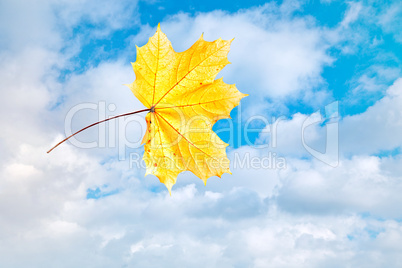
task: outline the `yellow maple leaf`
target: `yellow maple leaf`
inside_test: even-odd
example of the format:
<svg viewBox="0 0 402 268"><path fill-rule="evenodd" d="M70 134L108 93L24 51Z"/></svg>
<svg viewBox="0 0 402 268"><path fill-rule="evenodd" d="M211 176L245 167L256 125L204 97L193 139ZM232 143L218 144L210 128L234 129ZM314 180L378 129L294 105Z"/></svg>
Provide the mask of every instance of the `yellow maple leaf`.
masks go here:
<svg viewBox="0 0 402 268"><path fill-rule="evenodd" d="M159 178L160 182L164 183L170 192L179 173L188 169L205 182L212 176L220 176L224 173L230 173L229 161L226 155L226 145L212 130L213 125L218 119L229 118L230 111L239 104L240 100L247 95L239 92L235 86L224 83L222 79L215 80L216 76L223 67L229 63L227 56L232 40L228 41L220 39L210 42L203 40L203 35L186 51L178 53L173 50L171 43L158 25L155 35L150 38L148 43L142 47L137 47L137 60L132 64L137 79L128 86L134 94L150 111L146 116L147 129L143 139L145 150L143 159L146 164L146 175L153 174Z"/></svg>

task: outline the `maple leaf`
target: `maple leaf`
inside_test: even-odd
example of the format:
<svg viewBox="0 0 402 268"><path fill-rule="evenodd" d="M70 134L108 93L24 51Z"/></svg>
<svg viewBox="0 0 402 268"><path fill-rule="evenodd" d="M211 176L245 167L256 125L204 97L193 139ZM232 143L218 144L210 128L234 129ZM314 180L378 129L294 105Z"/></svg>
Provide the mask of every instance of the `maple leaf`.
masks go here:
<svg viewBox="0 0 402 268"><path fill-rule="evenodd" d="M212 176L220 177L224 173L230 173L229 160L226 155L226 144L212 131L212 127L219 119L228 118L231 110L238 105L241 99L247 95L239 92L235 86L224 83L222 79L214 80L220 70L229 63L227 56L232 40L227 41L220 39L210 42L203 40L203 35L186 51L179 53L174 51L170 42L160 28L159 23L156 33L150 38L148 43L141 48L137 47L137 61L132 65L137 79L128 86L134 94L147 108L140 110L114 116L91 124L65 138L46 152L49 153L61 144L84 130L102 123L121 117L148 111L146 116L147 128L143 141L145 150L143 159L147 168L146 175L153 174L159 178L160 182L164 183L170 192L172 187L175 183L179 173L188 170L192 172L206 183L207 179Z"/></svg>
<svg viewBox="0 0 402 268"><path fill-rule="evenodd" d="M153 174L159 178L160 182L164 183L170 192L179 173L188 170L192 172L206 183L207 179L212 176L220 177L224 173L230 173L229 160L226 155L226 144L212 130L213 125L218 119L229 118L230 111L239 104L240 100L247 95L239 92L235 86L224 83L222 79L215 80L216 76L223 67L230 63L227 58L232 40L228 41L220 39L210 42L203 40L203 35L186 51L178 53L173 50L171 43L158 25L155 35L150 38L148 43L142 47L137 47L137 59L132 65L137 79L128 86L134 94L150 111L146 116L147 129L143 139L145 153L143 159L146 164L146 175Z"/></svg>

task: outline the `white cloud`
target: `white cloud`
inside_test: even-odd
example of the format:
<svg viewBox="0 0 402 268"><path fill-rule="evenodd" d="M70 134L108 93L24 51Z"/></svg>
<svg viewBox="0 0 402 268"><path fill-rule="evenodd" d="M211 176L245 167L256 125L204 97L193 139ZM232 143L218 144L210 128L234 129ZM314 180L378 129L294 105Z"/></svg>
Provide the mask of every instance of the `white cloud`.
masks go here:
<svg viewBox="0 0 402 268"><path fill-rule="evenodd" d="M293 95L297 96L302 92L309 91L322 83L321 73L324 66L331 63L332 59L327 53L328 46L323 37L323 30L318 27L311 18L291 18L288 6L293 6L291 2L278 7L272 3L248 10L242 10L232 14L219 11L198 14L194 17L187 14L179 14L168 18L161 26L164 31L172 42L176 51L184 51L204 33L205 40L214 40L220 37L227 39L235 38L228 58L232 63L223 70L222 74L228 83L236 83L241 91L264 97L274 98ZM150 27L145 27L133 42L141 45L146 42L146 38L154 33Z"/></svg>
<svg viewBox="0 0 402 268"><path fill-rule="evenodd" d="M127 5L110 6L110 2L103 2L107 7L104 11L89 1L65 3L44 2L34 7L3 1L1 10L17 11L30 17L31 24L23 22L23 29L15 30L1 28L2 46L0 69L1 93L0 106L2 130L0 136L1 159L0 182L0 267L111 267L118 266L153 267L157 266L226 267L265 267L268 262L276 267L323 267L355 265L397 267L401 265L400 249L401 223L392 218L400 217L401 157L380 158L363 154L400 146L400 139L389 133L400 133L398 109L401 95L401 80L388 90L386 96L363 114L344 118L342 124L353 134L347 142L350 152L362 155L342 159L340 168L334 170L318 162L297 158L303 155L294 131L306 116L296 113L292 119L282 122L280 148L286 156L287 169L256 169L251 167L233 168L233 175L210 179L206 188L201 181L190 173L181 174L171 198L155 177L143 177L143 171L128 168L129 161L119 161L114 158L118 153L105 149L83 150L67 144L47 156L46 151L63 129L64 116L72 106L85 101L97 103L100 99L118 105L115 114L137 109L141 106L129 90L120 84L132 82L134 76L129 63L121 60L103 62L80 73L67 76L65 82L58 79L61 69L70 67L70 56L80 50L81 43L74 44L74 52L66 55L60 52L69 35L62 31L87 19L101 29L98 36L122 27L129 17L128 12L104 29L102 25L117 13L126 9ZM239 89L258 91L259 96L280 97L307 91L321 82L320 74L322 67L331 61L322 42L321 30L308 18L291 18L279 13L277 6L268 5L234 14L216 12L190 17L182 14L168 19L162 27L180 49L187 48L203 30L207 39L212 40L225 32L224 38L236 37L231 54L233 65L227 67L228 82L240 81ZM244 146L228 153L232 159L237 155L265 156L268 150L259 150ZM87 188L117 192L97 200L86 199ZM97 118L96 112L89 111L74 119L77 128ZM374 123L371 132L357 142L356 128ZM322 127L310 131L312 143L320 140ZM59 17L51 12L53 5L65 8ZM86 132L79 139L97 139L93 132ZM138 129L130 129L129 135L140 136ZM387 140L375 139L382 130ZM149 35L144 29L136 39ZM254 66L250 70L235 62ZM61 96L64 102L54 107ZM390 218L377 220L373 215ZM247 86L247 77L255 81ZM372 216L359 216L366 211ZM266 78L268 71L276 74ZM63 22L70 15L71 21ZM38 27L44 31L34 31Z"/></svg>
<svg viewBox="0 0 402 268"><path fill-rule="evenodd" d="M395 41L402 43L402 35L400 32L400 30L402 26L402 5L399 1L395 1L388 5L385 5L385 8L383 8L378 16L378 23L386 33L390 33L393 34Z"/></svg>
<svg viewBox="0 0 402 268"><path fill-rule="evenodd" d="M367 109L364 113L352 116L346 116L341 124L341 136L343 137L341 141L341 149L346 153L365 153L369 154L378 153L382 151L391 150L402 146L402 140L400 135L395 135L395 133L400 133L402 125L400 120L401 116L401 112L400 108L402 103L402 80L400 77L387 91L386 96L378 101L372 106Z"/></svg>
<svg viewBox="0 0 402 268"><path fill-rule="evenodd" d="M54 0L43 0L27 2L25 1L11 1L7 0L0 3L0 44L0 48L6 48L13 51L17 51L26 46L38 46L44 49L57 50L71 45L71 40L67 44L64 39L67 36L71 37L76 26L80 26L78 33L85 34L86 40L81 40L84 42L89 39L103 37L115 30L128 27L132 27L138 24L138 18L134 12L137 6L137 1L121 1L117 3L113 3L107 0L96 1L92 0L64 0L60 1ZM86 24L93 25L89 31L85 27Z"/></svg>
<svg viewBox="0 0 402 268"><path fill-rule="evenodd" d="M348 27L351 23L355 22L358 18L362 8L362 4L359 2L350 2L348 3L350 6L345 15L343 19L340 24L343 27Z"/></svg>
<svg viewBox="0 0 402 268"><path fill-rule="evenodd" d="M331 214L354 213L368 213L374 216L384 218L399 218L402 212L397 205L402 201L398 193L401 191L402 185L400 175L391 176L387 174L391 171L383 167L384 163L386 163L391 159L371 156L355 156L349 160L347 159L342 159L338 168L331 168L318 161L314 161L303 168L293 168L290 163L290 170L286 175L283 184L278 193L277 202L280 207L293 213ZM399 162L401 161L400 157L391 160Z"/></svg>
<svg viewBox="0 0 402 268"><path fill-rule="evenodd" d="M365 112L351 116L347 115L342 118L339 123L339 138L340 154L347 156L365 154L378 154L385 151L390 151L402 147L402 139L400 135L395 135L395 133L401 133L402 127L400 120L401 116L402 92L402 79L399 78L387 89L384 97L373 104ZM303 138L307 145L319 151L325 151L326 127L315 124L303 129L303 123L311 116L298 113L287 119L279 119L265 128L265 131L260 134L257 144L268 144L269 150L284 155L302 157L310 156L302 143ZM342 108L342 102L340 102L340 108ZM276 136L273 136L274 131Z"/></svg>

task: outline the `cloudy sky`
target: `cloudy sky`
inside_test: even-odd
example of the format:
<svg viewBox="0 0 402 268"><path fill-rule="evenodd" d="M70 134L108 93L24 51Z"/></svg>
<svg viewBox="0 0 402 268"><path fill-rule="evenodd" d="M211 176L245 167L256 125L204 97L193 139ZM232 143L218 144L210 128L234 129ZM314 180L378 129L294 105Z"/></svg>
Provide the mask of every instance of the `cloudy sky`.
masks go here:
<svg viewBox="0 0 402 268"><path fill-rule="evenodd" d="M0 0L0 125L0 267L333 267L402 267L402 68L402 5L400 1L338 1L334 0L244 1L178 1L156 0L143 1L73 0ZM145 126L144 115L133 116L90 129L46 155L46 151L66 135L100 119L144 108L125 85L136 79L130 64L136 60L135 45L143 46L154 33L159 22L176 51L184 51L203 34L205 40L234 39L229 56L231 63L218 76L248 95L232 113L232 120L221 120L213 127L222 139L230 144L227 150L233 174L210 178L206 186L190 172L181 173L171 195L155 176L147 176L140 160L143 152L141 141Z"/></svg>

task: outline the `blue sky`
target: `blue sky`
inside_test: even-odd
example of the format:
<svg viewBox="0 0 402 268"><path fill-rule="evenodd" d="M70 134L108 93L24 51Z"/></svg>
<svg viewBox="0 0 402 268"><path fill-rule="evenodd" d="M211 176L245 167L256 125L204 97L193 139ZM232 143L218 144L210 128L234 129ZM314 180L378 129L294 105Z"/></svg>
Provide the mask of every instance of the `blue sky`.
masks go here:
<svg viewBox="0 0 402 268"><path fill-rule="evenodd" d="M321 267L401 267L402 207L401 107L402 103L402 4L398 1L337 1L333 0L287 1L140 1L44 0L33 2L5 0L0 2L0 107L2 111L0 141L0 267ZM218 76L248 95L231 114L233 119L219 121L213 128L230 145L227 150L233 174L209 179L206 186L190 172L181 173L171 195L155 176L144 176L142 137L145 129L144 115L137 115L89 129L47 155L46 151L67 134L102 118L144 108L124 84L134 82L135 76L130 63L136 60L135 44L142 47L154 33L159 22L176 51L184 51L203 34L206 40L234 38L228 58L231 62ZM256 130L246 138L244 128Z"/></svg>

